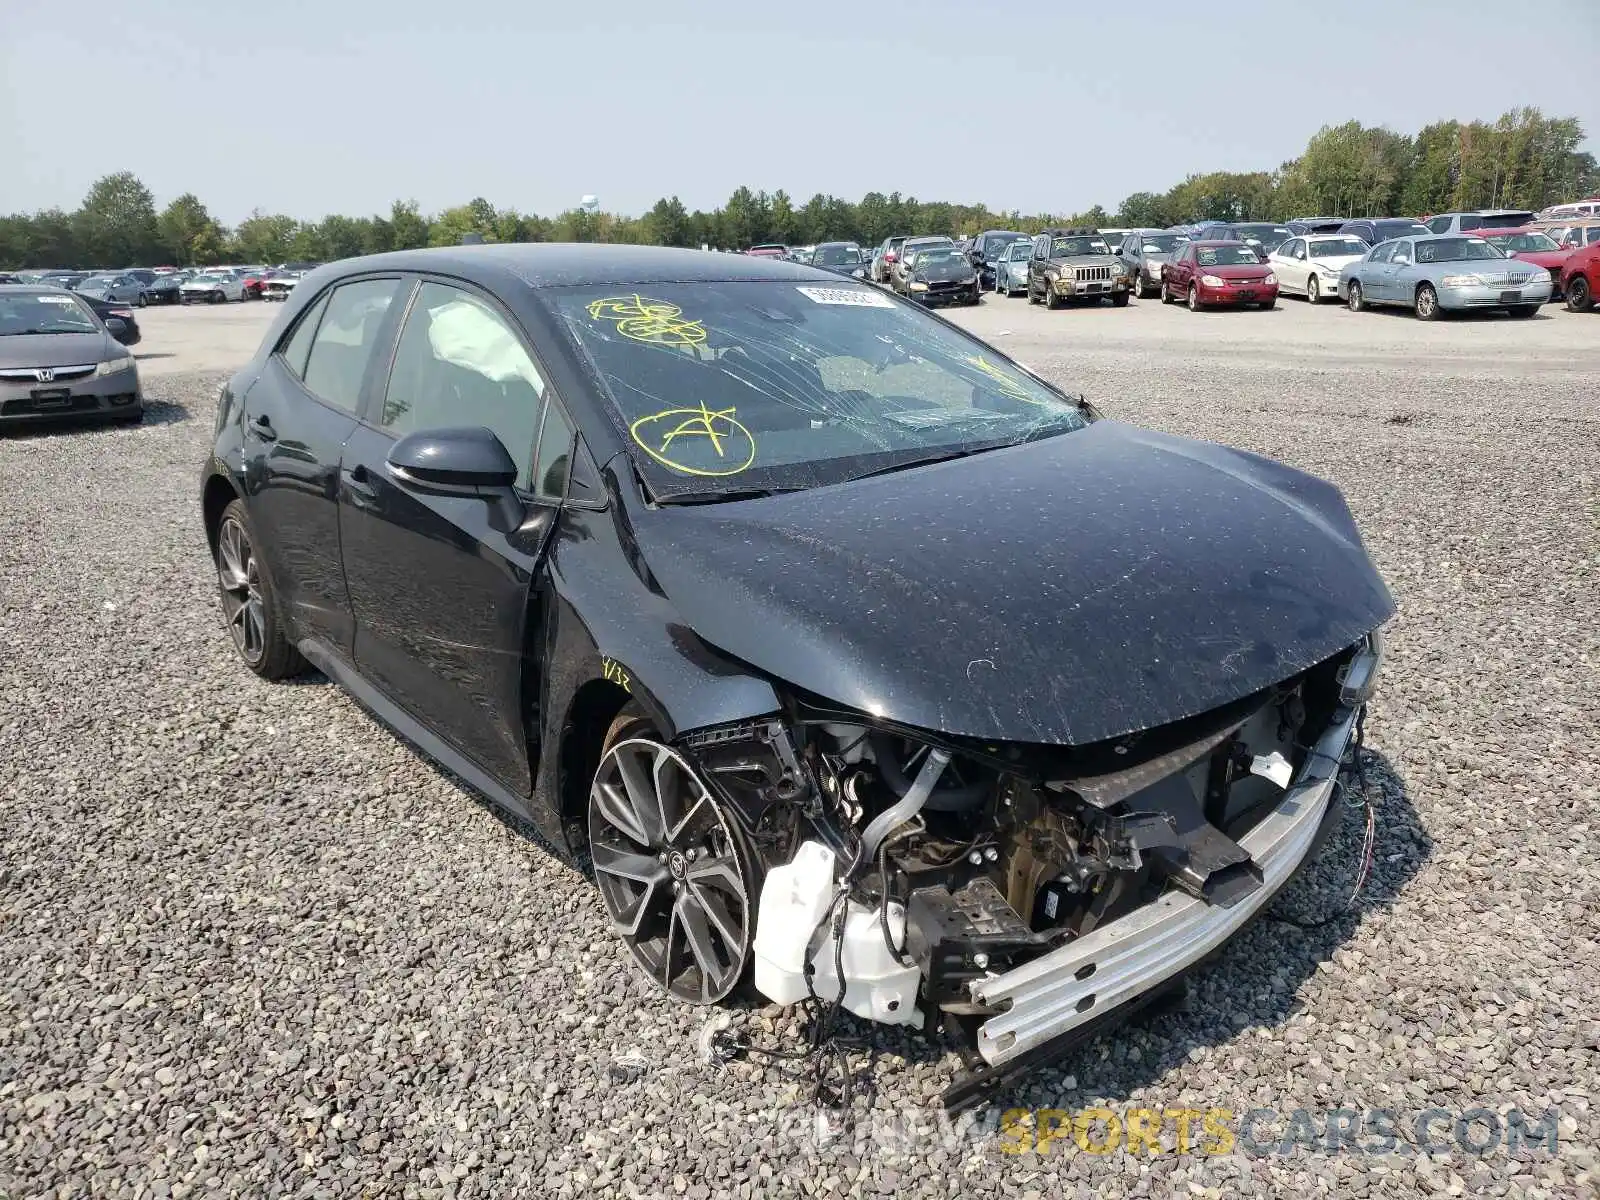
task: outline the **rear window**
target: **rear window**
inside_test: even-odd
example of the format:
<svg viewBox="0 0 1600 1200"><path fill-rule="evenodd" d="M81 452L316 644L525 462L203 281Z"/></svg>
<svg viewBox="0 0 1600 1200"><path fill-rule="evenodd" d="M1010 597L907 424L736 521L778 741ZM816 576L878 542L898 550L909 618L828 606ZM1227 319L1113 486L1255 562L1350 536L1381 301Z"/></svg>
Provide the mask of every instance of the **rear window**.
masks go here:
<svg viewBox="0 0 1600 1200"><path fill-rule="evenodd" d="M979 449L1080 429L1087 421L1078 407L993 351L920 310L864 285L763 282L651 284L636 291L592 287L547 289L542 297L590 358L609 395L611 417L657 497L740 488L810 488L937 452Z"/></svg>
<svg viewBox="0 0 1600 1200"><path fill-rule="evenodd" d="M1473 227L1492 228L1515 228L1523 226L1533 219L1534 214L1530 212L1512 212L1508 213L1484 215L1478 219L1479 224Z"/></svg>

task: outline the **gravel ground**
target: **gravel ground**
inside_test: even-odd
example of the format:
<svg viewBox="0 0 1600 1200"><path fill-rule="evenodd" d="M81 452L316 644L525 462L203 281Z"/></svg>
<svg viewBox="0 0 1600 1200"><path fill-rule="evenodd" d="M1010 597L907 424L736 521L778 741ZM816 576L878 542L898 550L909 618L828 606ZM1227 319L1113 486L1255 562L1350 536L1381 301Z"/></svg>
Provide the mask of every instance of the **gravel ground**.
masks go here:
<svg viewBox="0 0 1600 1200"><path fill-rule="evenodd" d="M330 684L265 685L235 663L220 623L194 495L219 377L163 362L145 427L0 438L0 1196L65 1195L737 1195L1581 1195L1597 1189L1600 971L1596 579L1600 572L1600 354L1585 349L1543 362L1516 355L1519 338L1592 338L1598 317L1417 325L1332 311L1237 315L1232 327L1157 307L1054 314L993 301L966 319L1039 370L1096 396L1114 416L1252 448L1326 475L1342 486L1401 605L1368 735L1378 826L1376 875L1357 910L1313 931L1258 923L1198 979L1191 1008L1100 1037L1059 1070L1040 1072L962 1124L940 1123L930 1103L958 1065L948 1048L881 1034L854 1126L819 1129L784 1065L702 1065L695 1050L709 1014L668 1005L649 992L610 936L589 885L388 734ZM1166 1154L1085 1154L1067 1137L1033 1153L1029 1128L984 1137L1002 1108L1082 1108L1273 1110L1232 1153L1173 1153L1176 1119L1165 1122ZM1430 1153L1413 1146L1412 1118L1428 1109L1559 1112L1559 1151L1463 1153L1443 1119ZM1401 1140L1389 1154L1307 1148L1291 1112L1308 1109L1320 1145L1331 1108L1394 1110ZM1349 891L1361 824L1352 816L1320 865L1279 902L1307 918L1334 911ZM772 1009L731 1014L749 1037L782 1042L795 1024ZM1258 1148L1291 1134L1287 1154Z"/></svg>

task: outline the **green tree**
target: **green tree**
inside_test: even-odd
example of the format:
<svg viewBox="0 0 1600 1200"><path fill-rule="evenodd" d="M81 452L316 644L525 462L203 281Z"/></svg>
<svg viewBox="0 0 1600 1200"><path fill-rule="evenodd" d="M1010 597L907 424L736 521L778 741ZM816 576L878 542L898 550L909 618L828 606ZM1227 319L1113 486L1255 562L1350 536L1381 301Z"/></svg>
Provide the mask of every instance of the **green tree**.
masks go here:
<svg viewBox="0 0 1600 1200"><path fill-rule="evenodd" d="M699 242L685 207L677 195L657 201L645 219L647 243L665 246L698 246Z"/></svg>
<svg viewBox="0 0 1600 1200"><path fill-rule="evenodd" d="M119 267L154 261L161 256L163 245L152 194L132 172L122 171L104 177L94 183L73 220L80 253L88 263L100 267Z"/></svg>
<svg viewBox="0 0 1600 1200"><path fill-rule="evenodd" d="M429 245L429 222L420 215L416 202L402 202L398 200L392 203L389 221L392 237L392 247L397 250L419 248Z"/></svg>
<svg viewBox="0 0 1600 1200"><path fill-rule="evenodd" d="M257 208L235 230L233 250L240 260L255 263L276 263L291 259L291 246L300 225L294 218L284 214L266 214Z"/></svg>
<svg viewBox="0 0 1600 1200"><path fill-rule="evenodd" d="M226 241L226 233L214 219L199 198L192 193L184 193L169 203L158 218L158 228L165 256L176 265L210 264L218 261Z"/></svg>

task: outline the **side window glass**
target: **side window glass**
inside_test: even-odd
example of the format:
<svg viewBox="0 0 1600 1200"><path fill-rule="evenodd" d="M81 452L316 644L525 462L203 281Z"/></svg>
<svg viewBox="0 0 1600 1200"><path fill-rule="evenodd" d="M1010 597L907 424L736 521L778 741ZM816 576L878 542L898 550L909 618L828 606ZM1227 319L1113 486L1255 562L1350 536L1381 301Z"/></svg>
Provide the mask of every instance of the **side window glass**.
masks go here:
<svg viewBox="0 0 1600 1200"><path fill-rule="evenodd" d="M1460 222L1460 228L1462 232L1480 228L1483 224L1482 218L1474 214L1463 215Z"/></svg>
<svg viewBox="0 0 1600 1200"><path fill-rule="evenodd" d="M1400 242L1395 246L1392 258L1392 261L1397 264L1410 264L1411 260L1411 242Z"/></svg>
<svg viewBox="0 0 1600 1200"><path fill-rule="evenodd" d="M491 429L520 468L516 486L528 489L545 383L516 333L494 309L466 291L443 284L427 283L420 290L401 335L379 419L380 426L397 436L429 428L479 426Z"/></svg>
<svg viewBox="0 0 1600 1200"><path fill-rule="evenodd" d="M308 353L328 298L324 295L307 309L282 349L282 355L287 366L299 378L304 378Z"/></svg>
<svg viewBox="0 0 1600 1200"><path fill-rule="evenodd" d="M1049 240L1048 236L1042 236L1034 240L1034 246L1033 257L1042 259L1047 257L1047 249Z"/></svg>
<svg viewBox="0 0 1600 1200"><path fill-rule="evenodd" d="M1436 217L1425 223L1432 233L1441 233L1445 232L1449 224L1449 217Z"/></svg>
<svg viewBox="0 0 1600 1200"><path fill-rule="evenodd" d="M573 440L576 431L560 405L552 400L546 406L546 412L536 455L532 482L534 491L541 496L559 500L565 495L568 474L571 469Z"/></svg>
<svg viewBox="0 0 1600 1200"><path fill-rule="evenodd" d="M363 280L337 287L330 295L310 347L303 378L308 389L327 402L352 413L358 410L362 383L388 308L402 284L396 279Z"/></svg>

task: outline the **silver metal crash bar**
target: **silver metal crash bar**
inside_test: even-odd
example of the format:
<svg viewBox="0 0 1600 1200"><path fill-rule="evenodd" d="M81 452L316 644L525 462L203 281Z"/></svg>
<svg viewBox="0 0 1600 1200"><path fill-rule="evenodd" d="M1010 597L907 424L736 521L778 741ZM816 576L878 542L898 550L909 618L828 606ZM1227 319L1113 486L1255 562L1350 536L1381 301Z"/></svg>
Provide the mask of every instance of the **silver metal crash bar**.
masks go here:
<svg viewBox="0 0 1600 1200"><path fill-rule="evenodd" d="M1004 974L970 982L972 997L985 1006L1009 1004L1008 1009L985 1022L979 1029L978 1050L989 1065L1001 1065L1117 1007L1188 968L1233 935L1285 885L1310 850L1329 803L1338 769L1353 732L1357 712L1349 710L1324 733L1279 805L1238 841L1262 872L1262 886L1232 907L1223 908L1175 891L1056 950Z"/></svg>

